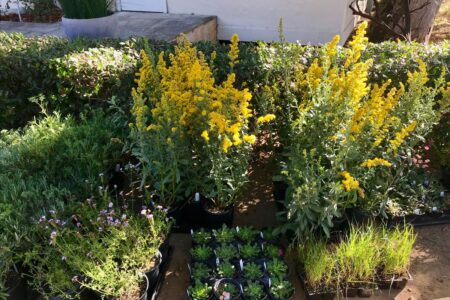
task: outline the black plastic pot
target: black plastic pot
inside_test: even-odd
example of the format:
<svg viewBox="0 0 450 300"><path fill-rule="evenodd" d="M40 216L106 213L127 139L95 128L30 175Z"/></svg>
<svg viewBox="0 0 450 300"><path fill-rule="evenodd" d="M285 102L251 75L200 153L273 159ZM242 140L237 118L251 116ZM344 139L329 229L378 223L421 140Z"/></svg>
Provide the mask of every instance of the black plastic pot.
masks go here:
<svg viewBox="0 0 450 300"><path fill-rule="evenodd" d="M159 275L161 270L160 267L163 261L163 257L162 252L158 251L155 256L155 264L152 269L145 273L146 276L148 280L148 287L151 291L155 288L158 283Z"/></svg>
<svg viewBox="0 0 450 300"><path fill-rule="evenodd" d="M219 287L223 284L227 284L226 283L234 285L239 292L239 295L236 297L231 298L230 300L242 300L242 287L236 280L232 279L224 278L226 279L220 279L215 282L213 288L213 298L211 299L220 300L220 295L218 292Z"/></svg>
<svg viewBox="0 0 450 300"><path fill-rule="evenodd" d="M26 294L27 296L26 282L23 278L19 277L15 281L11 283L11 287L9 287L7 291L8 295L7 300L22 300L27 298Z"/></svg>
<svg viewBox="0 0 450 300"><path fill-rule="evenodd" d="M230 207L226 210L221 212L212 212L207 208L212 205L212 201L204 198L201 204L204 217L204 222L205 228L213 229L217 229L221 228L224 223L227 227L231 227L233 222L234 214L234 206Z"/></svg>
<svg viewBox="0 0 450 300"><path fill-rule="evenodd" d="M286 182L282 181L273 181L273 196L276 202L277 207L279 211L283 211L285 210L285 206L286 194L288 188L288 184Z"/></svg>
<svg viewBox="0 0 450 300"><path fill-rule="evenodd" d="M199 201L190 201L186 206L185 212L186 218L186 225L191 229L198 229L203 227L204 225L204 214L201 202Z"/></svg>
<svg viewBox="0 0 450 300"><path fill-rule="evenodd" d="M408 271L406 275L405 273L405 276L401 276L393 277L389 279L381 279L377 280L377 284L379 288L380 289L385 290L389 290L393 289L396 290L400 290L404 289L408 281L412 281L413 279L410 273Z"/></svg>
<svg viewBox="0 0 450 300"><path fill-rule="evenodd" d="M188 230L186 226L186 222L185 215L186 217L185 211L186 207L186 203L181 203L183 204L176 204L171 208L169 210L167 214L168 217L173 219L174 223L172 227L172 232L177 233L186 233Z"/></svg>
<svg viewBox="0 0 450 300"><path fill-rule="evenodd" d="M442 167L442 174L441 181L443 185L446 189L450 189L450 166L446 166L448 167Z"/></svg>

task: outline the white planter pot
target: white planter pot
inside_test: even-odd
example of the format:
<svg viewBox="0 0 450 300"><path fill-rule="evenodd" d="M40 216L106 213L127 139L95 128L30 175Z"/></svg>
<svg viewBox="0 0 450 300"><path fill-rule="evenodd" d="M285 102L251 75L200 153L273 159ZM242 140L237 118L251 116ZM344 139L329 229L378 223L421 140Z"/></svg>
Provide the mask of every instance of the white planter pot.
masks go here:
<svg viewBox="0 0 450 300"><path fill-rule="evenodd" d="M99 18L87 19L71 19L63 17L62 20L62 27L66 35L70 39L74 39L79 37L95 39L98 38L113 38L117 36L117 20L114 14L104 17Z"/></svg>

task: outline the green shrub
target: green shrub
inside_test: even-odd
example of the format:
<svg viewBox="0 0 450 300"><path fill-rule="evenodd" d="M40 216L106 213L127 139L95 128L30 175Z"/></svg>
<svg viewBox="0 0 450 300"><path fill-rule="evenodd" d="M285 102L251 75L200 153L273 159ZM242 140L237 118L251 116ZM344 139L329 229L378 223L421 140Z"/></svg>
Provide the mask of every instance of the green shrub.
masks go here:
<svg viewBox="0 0 450 300"><path fill-rule="evenodd" d="M70 0L58 0L64 12L65 17L75 19L87 19L103 17L108 16L113 0L76 0L78 1Z"/></svg>

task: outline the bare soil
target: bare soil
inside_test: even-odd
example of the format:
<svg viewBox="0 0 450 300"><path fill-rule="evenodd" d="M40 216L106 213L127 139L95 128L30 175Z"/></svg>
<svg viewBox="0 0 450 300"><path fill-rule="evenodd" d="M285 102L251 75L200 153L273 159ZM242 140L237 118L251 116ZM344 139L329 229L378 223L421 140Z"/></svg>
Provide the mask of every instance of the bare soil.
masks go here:
<svg viewBox="0 0 450 300"><path fill-rule="evenodd" d="M441 5L441 7L436 17L435 22L432 33L430 39L431 42L438 42L446 40L450 40L450 0L444 0Z"/></svg>

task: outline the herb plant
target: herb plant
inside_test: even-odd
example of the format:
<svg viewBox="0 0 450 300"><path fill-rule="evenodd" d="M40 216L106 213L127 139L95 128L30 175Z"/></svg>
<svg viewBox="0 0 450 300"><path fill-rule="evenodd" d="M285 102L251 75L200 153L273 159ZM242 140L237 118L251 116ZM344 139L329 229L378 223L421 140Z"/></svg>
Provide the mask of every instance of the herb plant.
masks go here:
<svg viewBox="0 0 450 300"><path fill-rule="evenodd" d="M188 293L189 295L192 300L206 300L210 299L211 295L212 288L206 283L202 284L201 282L197 280L194 286L190 286L188 289Z"/></svg>
<svg viewBox="0 0 450 300"><path fill-rule="evenodd" d="M208 243L211 239L211 233L207 231L202 228L203 229L198 230L193 232L192 237L194 243L199 244L204 244Z"/></svg>
<svg viewBox="0 0 450 300"><path fill-rule="evenodd" d="M247 259L255 258L256 257L260 254L261 250L258 245L254 244L245 244L240 247L240 253L242 257L242 258Z"/></svg>
<svg viewBox="0 0 450 300"><path fill-rule="evenodd" d="M213 230L213 233L215 237L218 242L223 244L232 242L234 239L235 238L234 231L233 229L229 228L225 225L223 225L220 229L216 230Z"/></svg>
<svg viewBox="0 0 450 300"><path fill-rule="evenodd" d="M289 282L289 281L277 278L276 278L272 280L272 284L270 288L270 291L271 295L275 297L275 299L280 300L285 300L289 299L293 296L294 290L293 284Z"/></svg>
<svg viewBox="0 0 450 300"><path fill-rule="evenodd" d="M205 264L203 263L197 263L192 267L191 272L192 270L192 277L196 280L202 280L206 279L210 276L211 272L210 268Z"/></svg>
<svg viewBox="0 0 450 300"><path fill-rule="evenodd" d="M230 295L229 299L234 299L239 296L240 292L238 285L234 282L228 281L223 281L218 284L216 293L219 297L222 296Z"/></svg>
<svg viewBox="0 0 450 300"><path fill-rule="evenodd" d="M251 300L260 300L265 298L266 297L266 293L264 289L264 287L261 282L255 281L248 281L246 286L244 288L244 295L246 299Z"/></svg>
<svg viewBox="0 0 450 300"><path fill-rule="evenodd" d="M236 269L234 265L229 262L222 262L224 263L220 263L217 268L218 275L222 278L234 278L236 273Z"/></svg>
<svg viewBox="0 0 450 300"><path fill-rule="evenodd" d="M267 262L267 270L269 274L272 278L277 277L284 277L288 275L287 273L288 271L288 267L282 260L278 259L272 259L271 261Z"/></svg>
<svg viewBox="0 0 450 300"><path fill-rule="evenodd" d="M280 256L280 249L278 246L271 244L267 244L267 243L263 245L263 252L266 257L271 258L276 258Z"/></svg>
<svg viewBox="0 0 450 300"><path fill-rule="evenodd" d="M247 226L246 226L238 228L240 229L237 232L237 237L242 241L247 243L252 242L253 242L258 233L258 231L257 231L251 227Z"/></svg>
<svg viewBox="0 0 450 300"><path fill-rule="evenodd" d="M199 245L195 247L191 250L192 257L196 260L199 261L205 261L212 257L213 252L211 248L211 247L204 245Z"/></svg>
<svg viewBox="0 0 450 300"><path fill-rule="evenodd" d="M258 264L251 262L250 263L244 264L244 277L249 280L255 280L261 278L264 274L263 270L262 272L262 267Z"/></svg>
<svg viewBox="0 0 450 300"><path fill-rule="evenodd" d="M221 260L227 261L228 260L235 258L237 258L238 254L238 251L236 247L235 246L223 244L216 249L216 256Z"/></svg>

